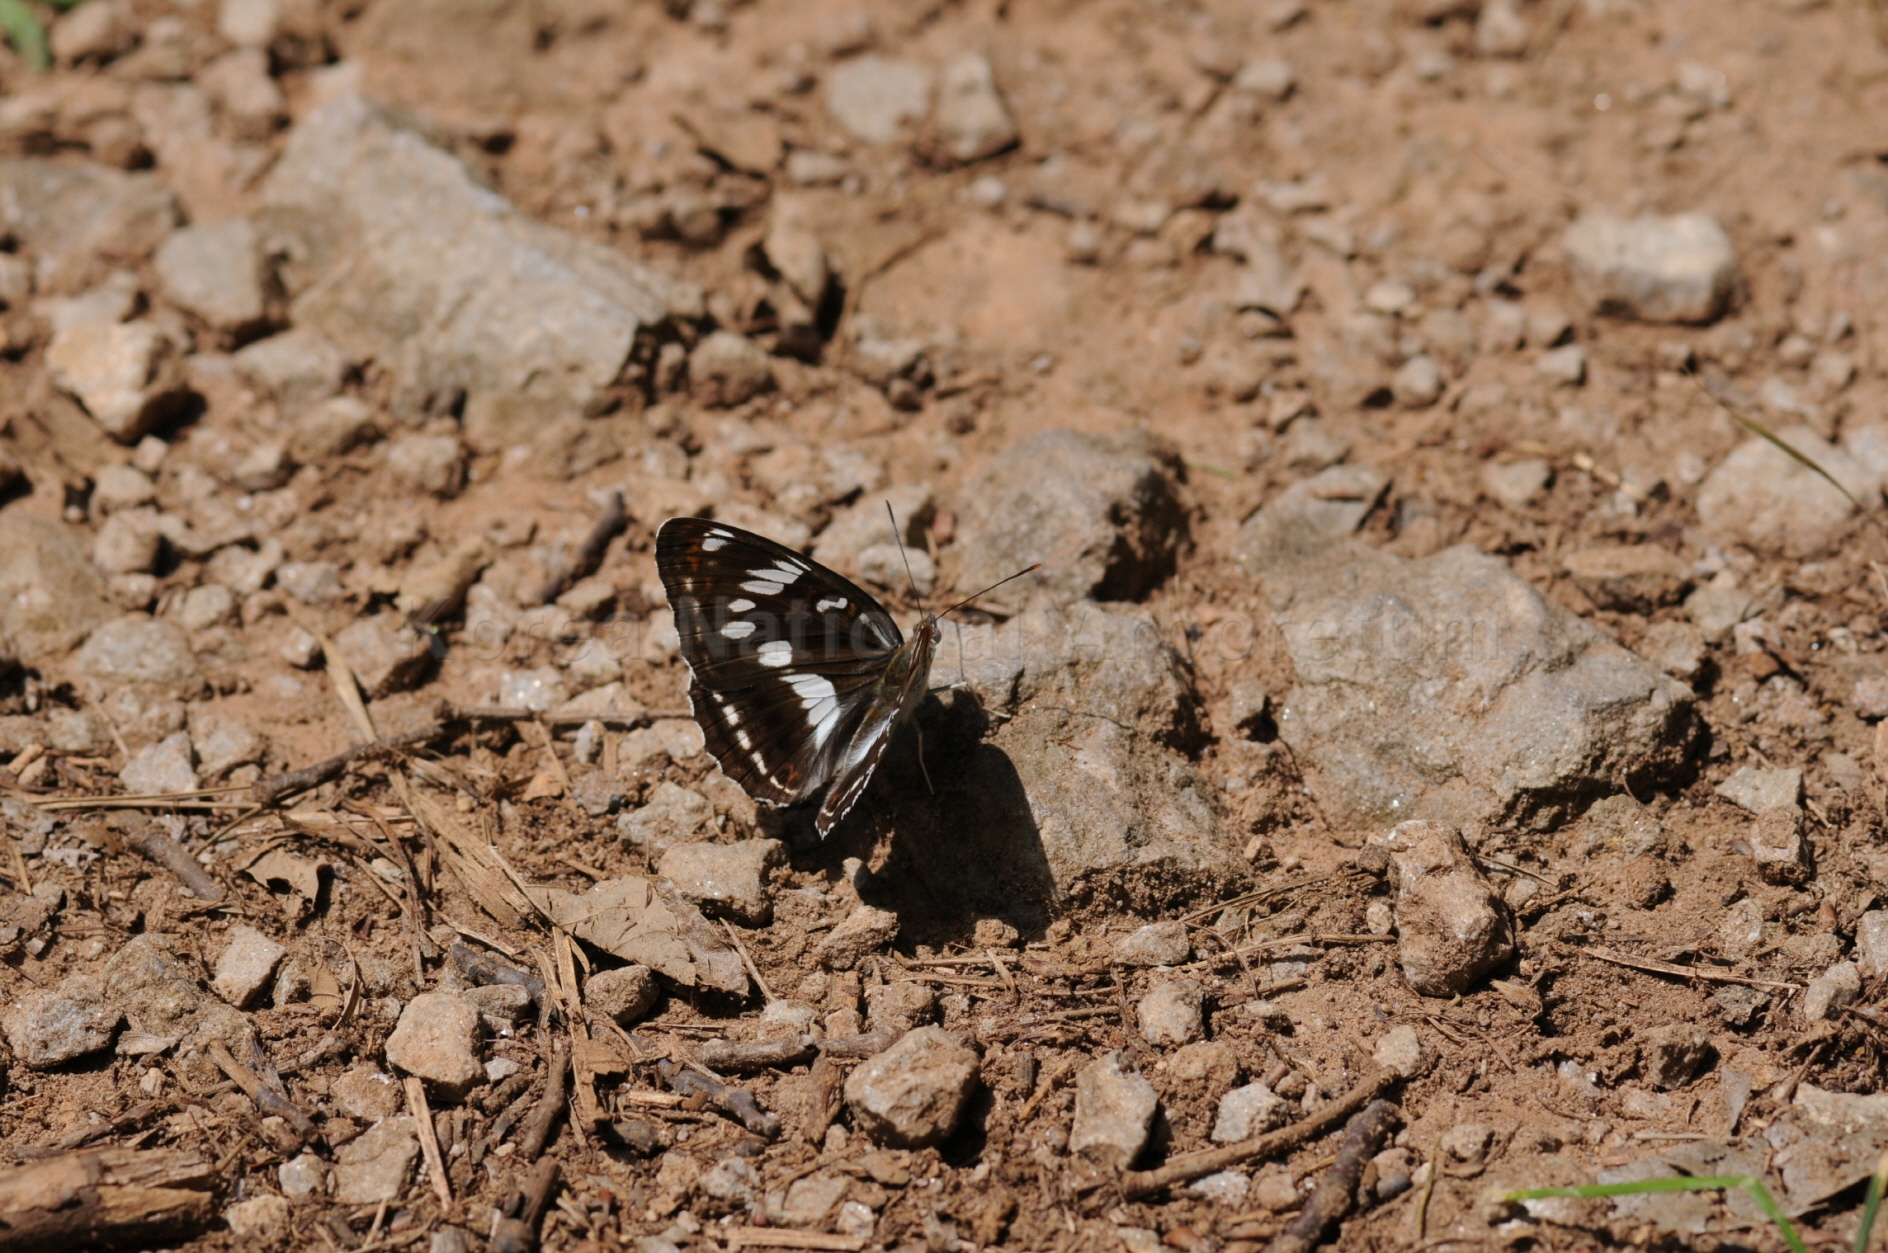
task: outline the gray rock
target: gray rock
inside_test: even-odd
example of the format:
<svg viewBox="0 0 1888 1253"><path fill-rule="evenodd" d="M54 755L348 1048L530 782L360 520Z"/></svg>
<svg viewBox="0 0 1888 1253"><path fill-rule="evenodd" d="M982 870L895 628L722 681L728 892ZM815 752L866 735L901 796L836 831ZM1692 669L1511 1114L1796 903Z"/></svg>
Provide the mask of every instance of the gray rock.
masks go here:
<svg viewBox="0 0 1888 1253"><path fill-rule="evenodd" d="M1137 1017L1143 1037L1157 1046L1174 1047L1190 1043L1200 1038L1204 1029L1204 987L1196 980L1183 978L1159 983L1137 1006Z"/></svg>
<svg viewBox="0 0 1888 1253"><path fill-rule="evenodd" d="M772 871L786 864L786 846L778 840L760 839L723 844L701 842L674 845L661 858L656 873L674 883L680 893L712 917L726 917L748 925L759 926L771 921L773 909Z"/></svg>
<svg viewBox="0 0 1888 1253"><path fill-rule="evenodd" d="M731 1156L719 1162L702 1176L699 1187L705 1195L715 1200L742 1206L751 1205L760 1199L761 1181L759 1173L749 1161L742 1157Z"/></svg>
<svg viewBox="0 0 1888 1253"><path fill-rule="evenodd" d="M1067 611L1031 610L1000 627L947 625L933 668L933 684L964 684L982 710L1009 714L990 741L947 781L940 777L937 801L906 810L913 838L953 854L928 859L932 882L982 914L1013 917L1020 901L1045 910L1051 900L1103 896L1135 910L1156 911L1181 896L1244 880L1237 846L1224 830L1212 791L1176 746L1197 736L1201 710L1176 656L1147 619L1080 604Z"/></svg>
<svg viewBox="0 0 1888 1253"><path fill-rule="evenodd" d="M1411 358L1396 370L1391 381L1391 391L1396 402L1408 408L1422 408L1434 404L1441 396L1445 381L1440 367L1435 360L1426 355L1419 355Z"/></svg>
<svg viewBox="0 0 1888 1253"><path fill-rule="evenodd" d="M970 589L985 586L1039 561L1044 569L1003 589L997 599L1013 602L1031 595L1061 605L1086 597L1104 600L1137 600L1171 573L1178 546L1185 537L1185 518L1174 489L1175 458L1170 450L1142 437L1113 441L1069 431L1049 431L1022 440L1003 453L965 489L959 509L958 548L965 558L957 582Z"/></svg>
<svg viewBox="0 0 1888 1253"><path fill-rule="evenodd" d="M1861 974L1872 979L1888 973L1888 911L1871 910L1864 913L1857 922L1855 936L1856 964Z"/></svg>
<svg viewBox="0 0 1888 1253"><path fill-rule="evenodd" d="M533 1002L529 990L516 985L504 983L467 988L460 994L475 1007L486 1030L496 1035L508 1035L532 1013Z"/></svg>
<svg viewBox="0 0 1888 1253"><path fill-rule="evenodd" d="M9 642L22 658L30 658L75 647L115 612L108 598L104 578L91 563L84 533L56 521L16 511L0 512L0 653Z"/></svg>
<svg viewBox="0 0 1888 1253"><path fill-rule="evenodd" d="M1815 1023L1834 1016L1836 1012L1857 1000L1862 992L1861 974L1856 963L1846 961L1835 964L1809 981L1805 991L1802 1010L1806 1022Z"/></svg>
<svg viewBox="0 0 1888 1253"><path fill-rule="evenodd" d="M183 732L178 732L134 753L120 772L120 778L131 795L163 794L196 790L200 785L200 779L194 767L194 756L188 735Z"/></svg>
<svg viewBox="0 0 1888 1253"><path fill-rule="evenodd" d="M323 561L285 562L275 570L276 585L303 604L317 606L334 602L344 598L347 592L341 582L339 570L333 563Z"/></svg>
<svg viewBox="0 0 1888 1253"><path fill-rule="evenodd" d="M951 1136L980 1080L979 1056L939 1026L924 1026L908 1031L898 1042L859 1065L847 1079L843 1092L855 1126L879 1143L903 1147L934 1145Z"/></svg>
<svg viewBox="0 0 1888 1253"><path fill-rule="evenodd" d="M828 114L853 138L870 145L888 145L910 134L931 109L932 72L917 64L869 53L840 63L827 76L826 106Z"/></svg>
<svg viewBox="0 0 1888 1253"><path fill-rule="evenodd" d="M1799 885L1807 879L1809 870L1802 832L1803 812L1799 806L1791 803L1762 810L1752 825L1748 836L1753 862L1762 877L1768 882L1787 885Z"/></svg>
<svg viewBox="0 0 1888 1253"><path fill-rule="evenodd" d="M1310 478L1293 483L1245 523L1235 547L1235 556L1248 567L1270 565L1286 555L1326 546L1353 534L1382 497L1389 481L1371 466L1347 465L1330 467ZM1293 430L1305 424L1301 419Z"/></svg>
<svg viewBox="0 0 1888 1253"><path fill-rule="evenodd" d="M201 1052L212 1039L239 1045L254 1029L245 1015L208 992L206 973L194 956L181 951L175 936L149 932L131 938L112 954L105 966L105 1002L121 1011L131 1032L179 1041L178 1056L185 1057Z"/></svg>
<svg viewBox="0 0 1888 1253"><path fill-rule="evenodd" d="M1536 372L1543 378L1552 383L1570 387L1582 385L1586 379L1586 352L1581 346L1570 344L1544 352L1537 358L1535 364Z"/></svg>
<svg viewBox="0 0 1888 1253"><path fill-rule="evenodd" d="M1646 1081L1659 1090L1671 1090L1689 1083L1711 1057L1712 1051L1708 1033L1693 1024L1670 1024L1647 1031L1640 1041L1640 1066Z"/></svg>
<svg viewBox="0 0 1888 1253"><path fill-rule="evenodd" d="M291 1213L289 1201L285 1197L264 1194L230 1205L222 1215L233 1236L240 1241L273 1242L287 1235L290 1229Z"/></svg>
<svg viewBox="0 0 1888 1253"><path fill-rule="evenodd" d="M274 41L282 24L283 17L281 0L222 0L218 7L216 25L217 33L236 47L265 49Z"/></svg>
<svg viewBox="0 0 1888 1253"><path fill-rule="evenodd" d="M867 905L860 905L814 946L813 957L823 969L850 970L867 956L891 944L898 934L899 922L896 913Z"/></svg>
<svg viewBox="0 0 1888 1253"><path fill-rule="evenodd" d="M780 1204L776 1221L791 1227L812 1227L824 1223L827 1217L843 1200L849 1184L845 1177L820 1174L795 1180L788 1188Z"/></svg>
<svg viewBox="0 0 1888 1253"><path fill-rule="evenodd" d="M1563 557L1563 567L1598 608L1615 612L1643 614L1678 601L1689 584L1689 569L1677 555L1650 542L1641 544L1601 546L1577 550Z"/></svg>
<svg viewBox="0 0 1888 1253"><path fill-rule="evenodd" d="M361 1135L335 1151L334 1200L344 1205L372 1205L397 1200L420 1153L413 1117L401 1115L375 1124Z"/></svg>
<svg viewBox="0 0 1888 1253"><path fill-rule="evenodd" d="M149 683L183 694L194 694L202 685L202 675L183 631L175 624L154 619L144 614L127 614L100 625L77 653L77 668L87 676L108 684Z"/></svg>
<svg viewBox="0 0 1888 1253"><path fill-rule="evenodd" d="M155 487L150 478L134 466L112 463L98 467L94 477L94 485L90 503L93 510L109 513L132 509L152 503L155 496Z"/></svg>
<svg viewBox="0 0 1888 1253"><path fill-rule="evenodd" d="M652 973L647 966L632 964L627 966L598 971L583 985L585 1005L626 1027L647 1013L654 1006L659 990Z"/></svg>
<svg viewBox="0 0 1888 1253"><path fill-rule="evenodd" d="M659 857L671 847L691 840L701 828L714 818L714 807L707 797L665 779L656 785L644 805L625 811L618 820L617 832L625 841Z"/></svg>
<svg viewBox="0 0 1888 1253"><path fill-rule="evenodd" d="M1220 1100L1211 1138L1215 1143L1229 1143L1241 1141L1277 1128L1289 1121L1290 1109L1289 1104L1264 1083L1253 1083L1229 1091Z"/></svg>
<svg viewBox="0 0 1888 1253"><path fill-rule="evenodd" d="M1739 769L1713 789L1716 793L1754 814L1773 809L1798 806L1802 798L1803 774L1800 768L1763 768L1746 766Z"/></svg>
<svg viewBox="0 0 1888 1253"><path fill-rule="evenodd" d="M1373 1053L1373 1059L1377 1065L1408 1080L1425 1072L1434 1061L1434 1053L1423 1041L1413 1025L1405 1024L1393 1028L1382 1037Z"/></svg>
<svg viewBox="0 0 1888 1253"><path fill-rule="evenodd" d="M1176 919L1144 925L1117 940L1113 946L1113 961L1123 965L1144 967L1180 965L1187 961L1191 953L1191 943L1185 924Z"/></svg>
<svg viewBox="0 0 1888 1253"><path fill-rule="evenodd" d="M69 65L82 61L108 61L131 50L138 37L138 19L127 0L93 0L62 15L51 30L48 42L53 55L60 64Z"/></svg>
<svg viewBox="0 0 1888 1253"><path fill-rule="evenodd" d="M330 1090L337 1112L366 1123L374 1123L397 1115L405 1103L399 1080L371 1065L363 1063L354 1066L332 1081Z"/></svg>
<svg viewBox="0 0 1888 1253"><path fill-rule="evenodd" d="M403 622L394 614L381 614L352 623L334 637L335 648L346 661L370 699L381 699L389 694L414 688L431 663L429 638Z"/></svg>
<svg viewBox="0 0 1888 1253"><path fill-rule="evenodd" d="M1664 832L1656 814L1627 793L1600 799L1592 804L1582 817L1580 825L1585 842L1582 854L1589 859L1610 858L1625 861L1659 851L1664 843Z"/></svg>
<svg viewBox="0 0 1888 1253"><path fill-rule="evenodd" d="M1698 725L1693 694L1592 626L1552 604L1499 560L1463 545L1411 562L1353 540L1331 541L1331 528L1282 517L1268 522L1269 506L1248 523L1235 553L1260 581L1297 676L1277 715L1281 736L1305 764L1316 801L1333 821L1355 830L1426 813L1458 822L1482 819L1550 827L1620 779L1666 778L1685 763Z"/></svg>
<svg viewBox="0 0 1888 1253"><path fill-rule="evenodd" d="M155 568L162 552L162 536L158 528L155 511L145 508L110 515L100 527L92 548L92 563L108 575L148 573Z"/></svg>
<svg viewBox="0 0 1888 1253"><path fill-rule="evenodd" d="M1714 581L1694 591L1685 599L1685 610L1707 645L1720 643L1754 608L1754 599L1751 594L1737 587L1720 585Z"/></svg>
<svg viewBox="0 0 1888 1253"><path fill-rule="evenodd" d="M1140 1074L1122 1069L1119 1053L1108 1052L1077 1073L1074 1116L1068 1143L1069 1150L1109 1170L1124 1171L1132 1165L1147 1145L1158 1107L1158 1097L1152 1085Z"/></svg>
<svg viewBox="0 0 1888 1253"><path fill-rule="evenodd" d="M238 372L273 395L285 416L294 416L311 404L339 392L350 364L346 355L322 334L305 327L298 327L244 346L232 356Z"/></svg>
<svg viewBox="0 0 1888 1253"><path fill-rule="evenodd" d="M333 396L309 405L295 421L288 448L292 458L304 464L319 464L326 459L339 456L375 439L379 433L373 410L356 398L349 396ZM458 461L457 442L453 440L454 462Z"/></svg>
<svg viewBox="0 0 1888 1253"><path fill-rule="evenodd" d="M1528 458L1506 463L1488 462L1480 474L1481 485L1488 495L1510 508L1517 509L1529 507L1538 501L1553 479L1551 463L1539 458Z"/></svg>
<svg viewBox="0 0 1888 1253"><path fill-rule="evenodd" d="M487 1078L479 1057L480 1019L478 1008L464 997L446 992L426 992L414 997L401 1012L400 1019L384 1048L387 1061L405 1072L424 1078L449 1099L457 1099Z"/></svg>
<svg viewBox="0 0 1888 1253"><path fill-rule="evenodd" d="M689 355L689 377L694 394L707 406L730 406L739 404L775 386L772 365L766 353L749 339L731 331L719 330L706 335Z"/></svg>
<svg viewBox="0 0 1888 1253"><path fill-rule="evenodd" d="M46 366L54 384L75 397L104 431L121 443L132 444L182 404L186 394L172 342L156 324L143 320L125 323L81 322L56 330L46 350Z"/></svg>
<svg viewBox="0 0 1888 1253"><path fill-rule="evenodd" d="M929 986L914 980L869 985L865 988L866 1024L869 1031L886 1029L904 1032L929 1023L935 1017L937 997Z"/></svg>
<svg viewBox="0 0 1888 1253"><path fill-rule="evenodd" d="M281 1164L278 1170L278 1181L285 1196L294 1200L318 1194L326 1189L329 1178L329 1169L326 1162L311 1152L305 1152Z"/></svg>
<svg viewBox="0 0 1888 1253"><path fill-rule="evenodd" d="M258 235L248 218L234 218L211 224L190 226L177 230L155 251L153 267L164 297L219 331L239 332L261 321L265 313L264 275Z"/></svg>
<svg viewBox="0 0 1888 1253"><path fill-rule="evenodd" d="M1371 842L1386 849L1390 856L1400 965L1412 989L1424 996L1457 996L1514 953L1513 929L1507 908L1483 876L1456 829L1436 822L1414 821L1400 824L1385 835L1372 835Z"/></svg>
<svg viewBox="0 0 1888 1253"><path fill-rule="evenodd" d="M935 507L930 488L918 485L895 485L867 495L842 511L821 531L811 553L816 561L849 576L859 573L861 556L870 549L889 546L896 549L901 542L916 555L923 551L924 532L934 517ZM898 528L893 529L892 518L897 518Z"/></svg>
<svg viewBox="0 0 1888 1253"><path fill-rule="evenodd" d="M1712 217L1698 212L1665 217L1645 215L1628 220L1603 212L1586 213L1568 229L1563 241L1573 284L1591 311L1653 322L1711 322L1727 309L1741 281L1737 258L1729 237Z"/></svg>
<svg viewBox="0 0 1888 1253"><path fill-rule="evenodd" d="M616 250L538 223L478 184L458 161L352 94L323 105L296 127L263 188L267 232L282 239L297 262L283 272L294 325L319 332L349 358L381 360L397 380L396 406L436 412L463 394L464 437L478 451L524 443L555 418L586 411L616 381L638 332L676 313L699 313L700 293L638 264Z"/></svg>
<svg viewBox="0 0 1888 1253"><path fill-rule="evenodd" d="M231 589L218 583L206 583L186 592L177 605L176 616L178 623L188 631L201 631L230 620L236 611L236 598Z"/></svg>
<svg viewBox="0 0 1888 1253"><path fill-rule="evenodd" d="M91 163L31 158L0 161L0 230L36 258L35 285L43 294L79 291L107 273L145 257L167 237L179 218L175 198L154 173L127 173Z"/></svg>
<svg viewBox="0 0 1888 1253"><path fill-rule="evenodd" d="M1717 947L1723 955L1733 960L1741 960L1763 945L1764 937L1764 911L1761 903L1750 897L1744 897L1729 907L1719 925L1717 933Z"/></svg>
<svg viewBox="0 0 1888 1253"><path fill-rule="evenodd" d="M158 742L182 730L186 720L186 708L169 689L147 684L128 684L110 689L100 707L101 714L111 722L129 749L135 750Z"/></svg>
<svg viewBox="0 0 1888 1253"><path fill-rule="evenodd" d="M45 1070L107 1049L123 1017L117 1009L101 1004L96 987L83 980L68 980L57 989L31 991L16 998L0 1020L0 1024L15 1058L30 1069Z"/></svg>
<svg viewBox="0 0 1888 1253"><path fill-rule="evenodd" d="M1764 439L1752 436L1709 473L1697 491L1696 505L1701 523L1715 536L1793 557L1805 557L1823 549L1843 528L1855 511L1851 496L1874 507L1881 499L1880 485L1866 467L1804 426L1777 431L1779 438L1820 465L1848 491L1850 496Z"/></svg>
<svg viewBox="0 0 1888 1253"><path fill-rule="evenodd" d="M936 102L931 121L936 135L935 149L950 162L964 165L992 156L1016 143L1019 132L995 83L990 63L983 55L973 52L962 55L945 66L939 81Z"/></svg>
<svg viewBox="0 0 1888 1253"><path fill-rule="evenodd" d="M455 496L465 484L464 452L457 437L450 435L409 435L394 440L387 445L385 466L395 485L407 491L445 499Z"/></svg>
<svg viewBox="0 0 1888 1253"><path fill-rule="evenodd" d="M195 81L217 105L225 127L236 138L254 142L268 141L286 115L286 99L270 73L270 55L262 49L237 48L216 58L197 72Z"/></svg>
<svg viewBox="0 0 1888 1253"><path fill-rule="evenodd" d="M239 1009L246 1009L271 981L276 967L288 951L284 946L251 926L239 925L231 930L228 944L216 960L212 988L222 999Z"/></svg>
<svg viewBox="0 0 1888 1253"><path fill-rule="evenodd" d="M1645 659L1679 680L1688 682L1697 675L1704 661L1706 646L1704 634L1694 623L1668 620L1652 623L1640 640L1637 651Z"/></svg>

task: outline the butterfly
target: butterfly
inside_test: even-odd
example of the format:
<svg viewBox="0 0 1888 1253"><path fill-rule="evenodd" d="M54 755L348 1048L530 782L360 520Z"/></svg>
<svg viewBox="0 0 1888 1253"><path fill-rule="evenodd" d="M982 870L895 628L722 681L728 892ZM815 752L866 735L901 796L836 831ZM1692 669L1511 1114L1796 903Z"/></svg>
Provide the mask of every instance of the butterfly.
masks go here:
<svg viewBox="0 0 1888 1253"><path fill-rule="evenodd" d="M683 517L663 522L656 539L656 560L689 672L689 698L707 748L727 775L758 800L781 806L804 805L825 790L814 824L823 839L864 794L896 728L910 717L927 693L931 662L940 632L940 614L925 614L908 640L879 602L848 579L782 545L725 523Z"/></svg>

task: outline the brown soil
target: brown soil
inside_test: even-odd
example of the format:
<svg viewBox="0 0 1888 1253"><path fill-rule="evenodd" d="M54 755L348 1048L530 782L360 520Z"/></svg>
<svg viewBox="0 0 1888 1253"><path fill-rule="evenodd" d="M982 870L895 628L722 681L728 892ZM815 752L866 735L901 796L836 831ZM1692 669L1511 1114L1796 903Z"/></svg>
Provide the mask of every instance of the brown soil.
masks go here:
<svg viewBox="0 0 1888 1253"><path fill-rule="evenodd" d="M1869 727L1849 707L1854 657L1880 648L1883 538L1864 523L1807 562L1723 547L1697 530L1694 485L1743 432L1672 365L1689 352L1750 394L1768 376L1804 377L1791 335L1854 354L1860 374L1820 412L1831 431L1875 417L1888 390L1874 347L1888 240L1877 137L1888 60L1876 12L1860 0L1544 0L1520 8L1532 34L1519 57L1478 56L1469 4L1344 0L1275 3L1029 0L917 5L762 1L692 21L652 4L483 5L465 23L385 0L323 7L316 24L376 97L415 112L526 211L704 285L720 324L765 334L754 254L776 184L703 156L687 127L726 109L761 118L791 147L845 154L851 185L798 190L846 288L838 335L817 365L778 358L779 388L744 411L819 446L849 444L884 462L892 482L930 482L946 516L934 530L950 586L950 502L969 477L1018 437L1056 426L1111 433L1141 426L1179 446L1189 466L1192 547L1147 606L1193 664L1209 710L1242 678L1282 695L1291 677L1254 587L1227 556L1239 523L1299 476L1268 419L1293 392L1395 485L1366 532L1412 557L1465 541L1503 557L1559 602L1634 647L1657 617L1599 611L1562 572L1561 555L1599 541L1642 540L1726 564L1773 605L1768 649L1713 648L1696 684L1712 738L1690 786L1646 799L1668 832L1663 854L1622 866L1586 858L1577 835L1491 835L1481 850L1535 880L1511 984L1440 1003L1410 993L1387 945L1333 946L1277 1001L1295 1028L1276 1036L1240 1008L1273 973L1206 960L1211 1030L1250 1076L1330 1096L1370 1069L1371 1043L1394 1024L1417 1024L1439 1062L1400 1092L1403 1143L1423 1164L1452 1129L1486 1127L1488 1148L1343 1227L1347 1249L1496 1241L1481 1204L1487 1186L1579 1182L1676 1137L1749 1133L1803 1081L1857 1093L1882 1088L1880 1028L1853 1016L1807 1028L1784 993L1734 1029L1707 985L1592 959L1591 946L1664 962L1711 952L1726 904L1756 898L1777 938L1740 973L1801 984L1875 902L1882 802ZM889 874L879 880L918 922L864 977L931 981L948 1025L978 1040L986 1088L965 1130L940 1148L868 1157L861 1137L827 1137L807 1067L742 1079L787 1128L772 1144L715 1113L647 1109L674 1159L750 1155L767 1190L826 1164L879 1216L873 1245L1118 1250L1122 1228L1152 1229L1185 1253L1265 1237L1285 1219L1180 1193L1134 1202L1066 1155L1074 1069L1099 1051L1123 1050L1162 1090L1170 1154L1206 1146L1215 1104L1140 1037L1132 1005L1163 976L1108 965L1111 938L1147 920L1094 910L1059 919L1000 960L971 961L964 927ZM105 855L86 873L40 867L69 894L50 946L9 954L9 993L94 968L134 931L166 930L210 960L245 919L307 953L332 940L410 968L411 933L351 852L310 843L355 888L308 907L219 869L233 904L193 910L169 878L101 832ZM797 74L821 75L859 12L878 52L938 64L966 48L986 51L1023 136L1015 149L962 169L847 141ZM1714 213L1735 240L1748 283L1733 314L1708 328L1652 327L1583 316L1557 257L1564 224L1591 206ZM165 1106L129 1138L204 1149L223 1166L230 1196L275 1193L282 1158L246 1099L130 1058L38 1074L14 1066L0 1110L0 1147L41 1146L156 1095ZM1190 145L1242 201L1261 183L1313 182L1357 247L1349 260L1303 237L1304 217L1277 216L1310 289L1286 328L1231 306L1235 263L1206 246L1223 199L1179 211L1149 235L1109 223L1150 150ZM1431 340L1449 378L1440 404L1406 409L1313 368L1342 352L1364 292L1385 278L1478 324L1489 293L1567 312L1590 364L1577 390L1538 377L1529 352ZM1207 748L1208 777L1254 782L1229 796L1272 933L1359 934L1380 881L1352 872L1356 834L1327 829L1282 750L1253 757ZM536 521L542 540L578 539L591 522L585 491L621 480L620 464L565 482L512 471L491 457L449 503L395 500L365 462L303 471L301 555L352 563L390 521L415 517L441 545L502 515ZM567 798L522 799L543 755L508 728L488 727L432 753L522 876L571 888L647 865ZM729 1206L658 1183L659 1162L563 1128L554 1149L568 1183L546 1225L546 1249L616 1248L694 1214L706 1253ZM300 1203L284 1247L409 1247L448 1220L480 1239L522 1167L488 1155L477 1107L456 1124L450 1212L418 1177L386 1214ZM290 618L270 613L221 640L218 703L270 736L272 770L316 762L353 742L349 717L319 673L289 705L268 686ZM1804 767L1815 872L1799 887L1765 884L1740 846L1750 821L1712 787L1744 764ZM1699 1022L1759 1088L1736 1128L1715 1068L1672 1094L1644 1085L1639 1042L1652 1027ZM846 339L864 320L927 343L936 379L903 409L847 367ZM690 185L724 197L728 229L710 246L639 237L621 210L637 193ZM823 909L789 891L773 924L742 933L761 975L783 996L804 985ZM421 695L474 705L488 698L497 670L553 664L553 646L520 633L501 660L456 647ZM885 824L862 821L822 848L796 851L786 885L842 896L845 860L887 867ZM662 1047L750 1031L758 1010L668 998L635 1034ZM1287 98L1248 101L1210 72L1211 44L1288 60L1297 79ZM603 565L633 617L655 602L651 517L636 516ZM1547 458L1554 483L1533 505L1508 509L1483 494L1485 463ZM1655 1231L1598 1220L1592 1230L1530 1225L1498 1236L1554 1249L1651 1241ZM644 664L632 632L625 669L632 694L658 712L684 704L680 663ZM297 1005L252 1014L278 1063L316 1039L328 1021ZM58 760L35 794L114 791L116 763ZM217 396L172 455L244 422L252 396ZM398 807L384 765L367 765L321 798ZM451 877L440 877L431 914L497 932ZM1729 101L1697 100L1672 85L1681 62L1721 71ZM345 1063L331 1058L290 1079L291 1096L313 1110ZM714 459L718 415L674 397L700 456ZM346 1056L376 1060L391 1022L355 1018ZM1328 1137L1283 1160L1293 1177L1315 1179L1337 1149ZM1263 394L1235 401L1225 361L1263 362ZM545 1037L529 1029L491 1051L536 1068ZM7 508L60 514L60 484L42 482ZM740 499L772 503L735 457L722 457ZM641 1066L599 1079L603 1096L656 1083ZM1749 703L1780 670L1808 699ZM1590 1102L1555 1074L1565 1060L1597 1076ZM314 88L309 68L281 73L293 112ZM21 390L43 370L32 347L5 374ZM1093 260L1068 259L1077 225L1100 238ZM338 630L348 611L296 609L308 625ZM1809 1220L1846 1233L1846 1203ZM700 758L660 776L690 782L706 774ZM187 1248L237 1247L215 1231ZM1871 768L1859 783L1830 754Z"/></svg>

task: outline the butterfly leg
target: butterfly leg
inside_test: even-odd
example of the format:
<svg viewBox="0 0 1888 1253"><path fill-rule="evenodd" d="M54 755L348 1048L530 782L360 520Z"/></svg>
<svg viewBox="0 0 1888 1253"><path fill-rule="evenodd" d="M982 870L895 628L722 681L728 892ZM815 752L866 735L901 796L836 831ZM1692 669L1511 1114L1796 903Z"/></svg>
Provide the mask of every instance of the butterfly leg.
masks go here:
<svg viewBox="0 0 1888 1253"><path fill-rule="evenodd" d="M924 756L922 728L913 720L912 727L917 736L918 758L921 770L926 780L927 788L931 795L936 796L936 791L928 772Z"/></svg>

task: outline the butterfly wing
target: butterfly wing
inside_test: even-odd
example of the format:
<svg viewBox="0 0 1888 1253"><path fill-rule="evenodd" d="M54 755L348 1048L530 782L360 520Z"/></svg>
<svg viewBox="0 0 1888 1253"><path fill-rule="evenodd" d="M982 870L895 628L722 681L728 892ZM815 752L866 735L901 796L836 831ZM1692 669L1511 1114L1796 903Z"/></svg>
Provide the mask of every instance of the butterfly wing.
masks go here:
<svg viewBox="0 0 1888 1253"><path fill-rule="evenodd" d="M729 525L692 517L665 521L657 535L657 565L674 615L682 654L690 672L690 699L707 747L725 772L755 798L782 806L806 801L843 769L878 699L885 668L904 642L899 629L874 598L838 574L773 541Z"/></svg>
<svg viewBox="0 0 1888 1253"><path fill-rule="evenodd" d="M833 781L816 818L815 827L823 839L866 791L897 726L911 715L927 693L931 659L938 632L935 617L922 622L913 638L887 660L876 694L864 708L858 731L845 741L845 756L835 764Z"/></svg>

